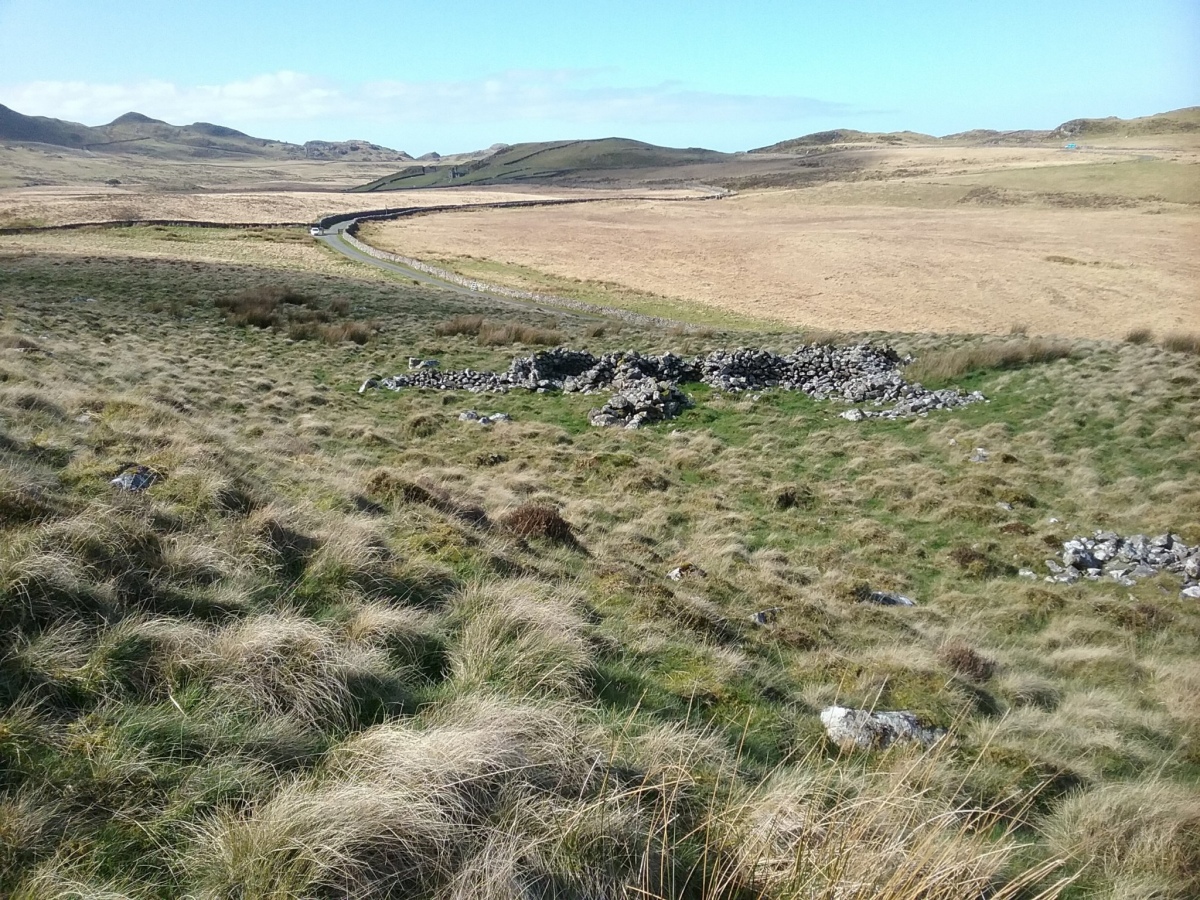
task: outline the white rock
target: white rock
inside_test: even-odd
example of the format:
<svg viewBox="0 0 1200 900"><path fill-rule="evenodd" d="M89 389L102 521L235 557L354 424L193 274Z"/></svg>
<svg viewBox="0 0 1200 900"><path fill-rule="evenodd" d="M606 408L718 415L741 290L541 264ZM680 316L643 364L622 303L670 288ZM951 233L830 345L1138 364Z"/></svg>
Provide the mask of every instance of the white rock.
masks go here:
<svg viewBox="0 0 1200 900"><path fill-rule="evenodd" d="M821 711L820 718L829 738L843 748L882 749L899 742L912 742L930 747L946 735L946 729L924 726L915 715L907 711L873 711L831 706Z"/></svg>

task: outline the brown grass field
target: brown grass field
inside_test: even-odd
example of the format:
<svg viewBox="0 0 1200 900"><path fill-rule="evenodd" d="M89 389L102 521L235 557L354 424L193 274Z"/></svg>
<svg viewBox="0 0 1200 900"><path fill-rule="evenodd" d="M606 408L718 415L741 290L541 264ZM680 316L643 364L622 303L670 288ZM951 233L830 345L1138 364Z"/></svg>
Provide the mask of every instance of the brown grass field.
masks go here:
<svg viewBox="0 0 1200 900"><path fill-rule="evenodd" d="M376 194L355 194L312 189L290 190L219 190L187 193L102 186L41 186L37 187L0 189L0 227L149 219L254 223L269 223L314 221L323 215L389 206L452 205L593 195L596 191L498 188L429 190ZM665 196L681 196L695 191L658 192ZM622 196L622 192L608 192L613 196Z"/></svg>
<svg viewBox="0 0 1200 900"><path fill-rule="evenodd" d="M1194 150L1171 148L1065 153L1059 149L909 147L862 151L863 166L826 181L789 189L744 191L734 198L712 203L625 202L584 207L481 211L372 226L364 232L369 242L501 283L550 290L569 282L601 283L726 312L813 329L1003 333L1019 322L1035 334L1116 338L1139 326L1161 333L1190 328L1200 315L1200 207L1200 170Z"/></svg>

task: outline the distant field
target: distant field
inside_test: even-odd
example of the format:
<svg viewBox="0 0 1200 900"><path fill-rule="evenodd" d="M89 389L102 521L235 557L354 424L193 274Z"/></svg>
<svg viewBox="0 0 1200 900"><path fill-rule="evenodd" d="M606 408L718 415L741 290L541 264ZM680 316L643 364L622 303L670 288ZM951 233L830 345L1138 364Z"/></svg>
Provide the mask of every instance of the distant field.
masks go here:
<svg viewBox="0 0 1200 900"><path fill-rule="evenodd" d="M943 204L946 208L812 203L807 190L748 193L730 200L698 204L634 202L583 207L459 213L372 226L364 234L374 244L415 256L479 266L478 260L524 268L518 281L529 287L530 269L560 279L615 283L629 289L692 301L707 307L799 326L832 329L1002 333L1018 322L1038 333L1117 338L1133 327L1167 330L1192 327L1200 304L1200 265L1193 251L1200 241L1200 217L1184 208L1150 216L1145 209L985 208Z"/></svg>
<svg viewBox="0 0 1200 900"><path fill-rule="evenodd" d="M327 214L393 206L437 206L521 200L542 200L597 195L596 190L550 189L533 186L526 189L507 187L480 189L465 188L411 191L374 196L328 191L303 190L174 192L125 190L119 187L82 188L76 187L43 187L0 190L0 226L35 226L137 219L171 219L236 223L311 222ZM603 192L605 196L621 197L631 193L641 196L650 193L665 197L678 197L701 193L687 190L648 191L640 190Z"/></svg>
<svg viewBox="0 0 1200 900"><path fill-rule="evenodd" d="M9 224L50 225L71 222L94 222L134 219L173 219L226 222L266 222L313 221L324 215L385 205L383 201L373 204L361 195L318 191L245 191L190 193L139 192L110 188L88 189L53 187L0 191L0 227ZM446 205L491 202L501 199L548 199L558 195L535 191L505 191L502 198L496 191L426 191L405 193L403 205Z"/></svg>
<svg viewBox="0 0 1200 900"><path fill-rule="evenodd" d="M0 188L46 185L88 185L103 186L105 181L115 178L127 186L169 191L221 186L251 187L258 185L289 186L319 186L330 189L348 188L365 182L394 170L395 162L347 162L292 160L160 160L142 157L87 152L65 148L31 146L0 142Z"/></svg>
<svg viewBox="0 0 1200 900"><path fill-rule="evenodd" d="M1074 192L1146 199L1153 198L1175 203L1200 204L1200 165L1193 163L1180 163L1157 159L1135 159L1123 161L1111 161L1050 168L1035 167L973 175L958 176L957 181L975 184L982 183L1015 190L1039 192Z"/></svg>

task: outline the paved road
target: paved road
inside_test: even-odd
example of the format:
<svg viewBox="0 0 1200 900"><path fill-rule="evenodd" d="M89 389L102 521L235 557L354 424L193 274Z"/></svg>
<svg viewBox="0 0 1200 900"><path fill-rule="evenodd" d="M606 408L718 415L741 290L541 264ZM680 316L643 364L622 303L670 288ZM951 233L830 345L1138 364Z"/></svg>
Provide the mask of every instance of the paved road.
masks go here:
<svg viewBox="0 0 1200 900"><path fill-rule="evenodd" d="M342 222L331 227L316 239L335 251L356 262L371 265L392 272L421 283L467 295L479 295L483 292L472 291L459 285L439 279L426 273L412 269L395 262L382 260L364 253L341 238L343 234L352 222Z"/></svg>
<svg viewBox="0 0 1200 900"><path fill-rule="evenodd" d="M495 303L519 309L560 316L565 314L588 320L602 321L611 317L601 312L592 313L577 308L552 306L532 300L522 300L464 287L392 261L382 260L364 253L343 239L343 234L353 222L347 221L332 226L316 239L337 252L356 262L373 266L402 276L425 285L472 297L485 297Z"/></svg>
<svg viewBox="0 0 1200 900"><path fill-rule="evenodd" d="M524 309L531 309L550 314L570 314L593 320L609 319L615 316L632 322L636 321L659 325L671 321L622 310L597 307L589 310L563 300L563 305L547 307L544 301L524 300L480 290L473 290L393 261L380 259L363 252L346 241L343 236L356 220L352 219L332 225L315 238L330 248L356 262L373 266L402 276L419 283L469 296L486 297L494 302ZM555 204L603 202L612 199L672 199L676 202L686 202L697 199L711 200L731 196L731 192L713 188L714 193L701 198L584 198L550 201ZM481 208L494 208L498 206L517 207L548 205L537 201L518 201L510 203L477 204ZM456 209L471 209L471 204ZM442 207L437 209L447 210L451 207Z"/></svg>

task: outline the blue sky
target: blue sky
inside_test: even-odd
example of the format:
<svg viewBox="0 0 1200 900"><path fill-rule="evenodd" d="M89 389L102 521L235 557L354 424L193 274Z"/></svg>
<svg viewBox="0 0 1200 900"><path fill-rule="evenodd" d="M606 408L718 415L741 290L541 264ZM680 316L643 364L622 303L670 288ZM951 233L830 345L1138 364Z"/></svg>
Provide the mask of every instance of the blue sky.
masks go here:
<svg viewBox="0 0 1200 900"><path fill-rule="evenodd" d="M587 5L529 0L520 5L464 0L454 3L309 0L203 0L193 3L134 0L0 0L0 102L21 112L99 124L131 109L178 124L210 120L260 136L290 140L363 138L416 154L474 149L494 143L619 135L670 145L740 150L832 127L948 133L973 128L1047 128L1079 116L1137 116L1200 103L1200 2L1194 0L991 2L756 2L595 2Z"/></svg>

